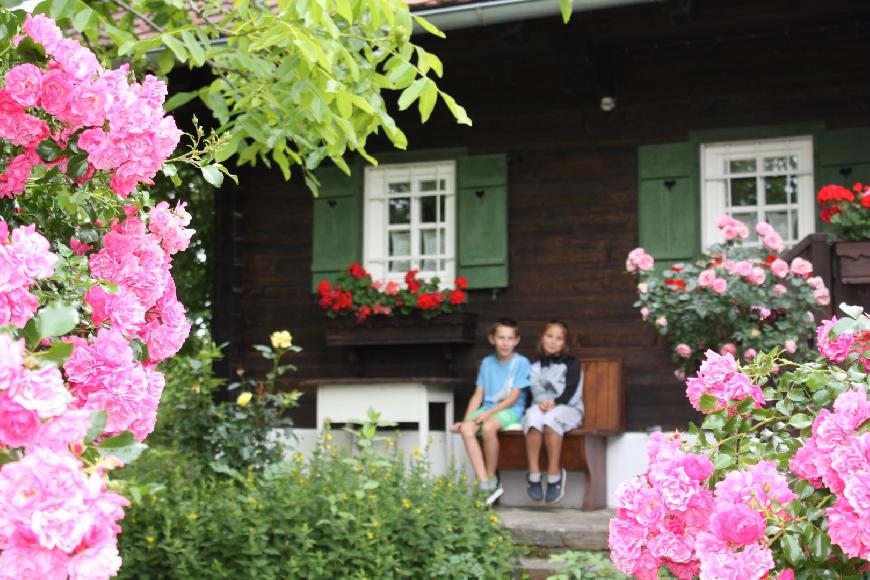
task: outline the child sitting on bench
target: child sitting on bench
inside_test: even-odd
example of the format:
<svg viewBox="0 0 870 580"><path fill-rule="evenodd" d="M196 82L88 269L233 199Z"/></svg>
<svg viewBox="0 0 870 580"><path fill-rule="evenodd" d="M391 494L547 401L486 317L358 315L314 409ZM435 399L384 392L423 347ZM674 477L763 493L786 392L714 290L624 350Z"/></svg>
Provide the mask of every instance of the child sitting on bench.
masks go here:
<svg viewBox="0 0 870 580"><path fill-rule="evenodd" d="M526 446L529 471L527 482L527 496L537 503L543 499L548 504L556 504L564 495L566 472L561 465L561 453L563 434L580 426L584 415L583 396L583 373L581 364L576 358L569 356L567 342L569 333L565 322L553 320L546 324L538 343L540 359L532 364L529 381L531 390L532 402L523 420L523 429L526 435ZM542 444L546 445L548 458L546 495L544 495L540 465L540 455Z"/></svg>

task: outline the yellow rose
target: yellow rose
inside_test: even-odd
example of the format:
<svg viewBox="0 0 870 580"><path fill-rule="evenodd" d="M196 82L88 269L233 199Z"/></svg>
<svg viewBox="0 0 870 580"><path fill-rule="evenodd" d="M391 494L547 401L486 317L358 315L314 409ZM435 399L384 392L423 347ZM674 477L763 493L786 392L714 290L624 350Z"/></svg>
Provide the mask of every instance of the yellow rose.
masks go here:
<svg viewBox="0 0 870 580"><path fill-rule="evenodd" d="M272 333L270 337L272 346L275 349L284 349L288 348L292 346L292 335L288 331L284 330L285 331L277 331Z"/></svg>
<svg viewBox="0 0 870 580"><path fill-rule="evenodd" d="M236 401L238 405L243 407L248 405L252 398L252 393L248 392L242 392L238 397Z"/></svg>

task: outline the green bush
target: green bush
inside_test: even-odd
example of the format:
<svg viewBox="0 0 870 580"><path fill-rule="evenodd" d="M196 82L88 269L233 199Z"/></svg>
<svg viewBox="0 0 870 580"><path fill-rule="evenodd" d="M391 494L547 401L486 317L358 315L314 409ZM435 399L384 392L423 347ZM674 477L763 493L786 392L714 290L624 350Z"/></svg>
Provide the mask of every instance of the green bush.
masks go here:
<svg viewBox="0 0 870 580"><path fill-rule="evenodd" d="M572 579L595 580L620 580L630 578L617 570L605 553L568 550L561 554L557 554L550 557L550 562L565 563L566 565L559 574L551 576L546 580L568 580Z"/></svg>
<svg viewBox="0 0 870 580"><path fill-rule="evenodd" d="M331 445L328 431L308 461L297 454L292 460L269 467L261 473L252 470L242 473L227 468L225 477L177 452L149 452L127 469L127 480L137 482L120 538L123 578L352 578L427 577L456 578L473 577L502 578L510 576L519 553L516 546L493 512L476 497L468 495L464 478L431 475L427 463L417 458L406 459L398 450L380 454L372 449L376 426L370 422L356 434L357 450L353 457Z"/></svg>

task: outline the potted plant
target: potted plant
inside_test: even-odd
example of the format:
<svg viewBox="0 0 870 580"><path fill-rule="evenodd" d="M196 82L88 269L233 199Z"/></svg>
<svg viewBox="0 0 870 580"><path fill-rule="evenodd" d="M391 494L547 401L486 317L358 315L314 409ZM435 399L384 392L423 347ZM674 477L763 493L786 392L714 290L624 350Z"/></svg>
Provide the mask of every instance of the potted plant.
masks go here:
<svg viewBox="0 0 870 580"><path fill-rule="evenodd" d="M830 303L830 294L821 278L813 275L812 264L801 257L787 263L781 256L784 246L782 238L768 223L757 224L756 232L762 243L760 248L745 248L742 241L749 236L748 226L724 214L716 221L727 241L712 246L702 258L692 263L676 264L661 273L655 272L655 259L640 247L629 254L626 266L628 271L639 275L639 299L634 305L640 309L644 321L650 324L669 341L674 359L680 364L676 374L681 380L696 370L708 350L718 353L729 353L748 362L758 354L781 344L785 345L788 356L797 361L807 360L812 356L808 339L813 336L814 324L813 313Z"/></svg>
<svg viewBox="0 0 870 580"><path fill-rule="evenodd" d="M820 207L820 218L833 227L836 239L834 243L834 252L837 259L839 276L843 284L863 284L870 283L870 193L870 187L857 182L851 190L839 185L827 185L820 189L817 195L817 200Z"/></svg>
<svg viewBox="0 0 870 580"><path fill-rule="evenodd" d="M359 263L353 263L339 276L335 284L323 279L318 288L319 297L318 304L329 318L326 330L327 345L454 343L472 343L475 337L477 314L465 311L467 280L461 276L456 278L451 289L443 289L437 276L426 280L417 277L417 270L410 270L405 274L403 284L396 281L375 281Z"/></svg>

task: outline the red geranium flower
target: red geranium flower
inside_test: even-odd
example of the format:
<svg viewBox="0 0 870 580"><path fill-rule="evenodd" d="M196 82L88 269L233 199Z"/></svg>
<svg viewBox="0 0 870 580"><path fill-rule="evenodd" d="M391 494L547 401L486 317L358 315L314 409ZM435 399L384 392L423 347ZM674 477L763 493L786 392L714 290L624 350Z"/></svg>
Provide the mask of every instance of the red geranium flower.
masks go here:
<svg viewBox="0 0 870 580"><path fill-rule="evenodd" d="M686 283L684 280L670 278L664 280L664 284L672 288L673 290L678 291L684 290Z"/></svg>
<svg viewBox="0 0 870 580"><path fill-rule="evenodd" d="M368 274L364 268L358 263L353 263L349 268L350 274L355 278L359 279L368 276Z"/></svg>
<svg viewBox="0 0 870 580"><path fill-rule="evenodd" d="M682 266L674 265L670 268L673 272L677 273L681 272L684 268Z"/></svg>
<svg viewBox="0 0 870 580"><path fill-rule="evenodd" d="M468 284L467 280L464 276L460 276L455 279L455 286L460 289L463 290L467 289Z"/></svg>
<svg viewBox="0 0 870 580"><path fill-rule="evenodd" d="M329 295L332 291L332 286L328 280L324 279L320 283L318 287L318 292L322 295Z"/></svg>
<svg viewBox="0 0 870 580"><path fill-rule="evenodd" d="M452 290L449 295L449 302L454 305L457 305L463 303L465 299L465 296L462 290Z"/></svg>

